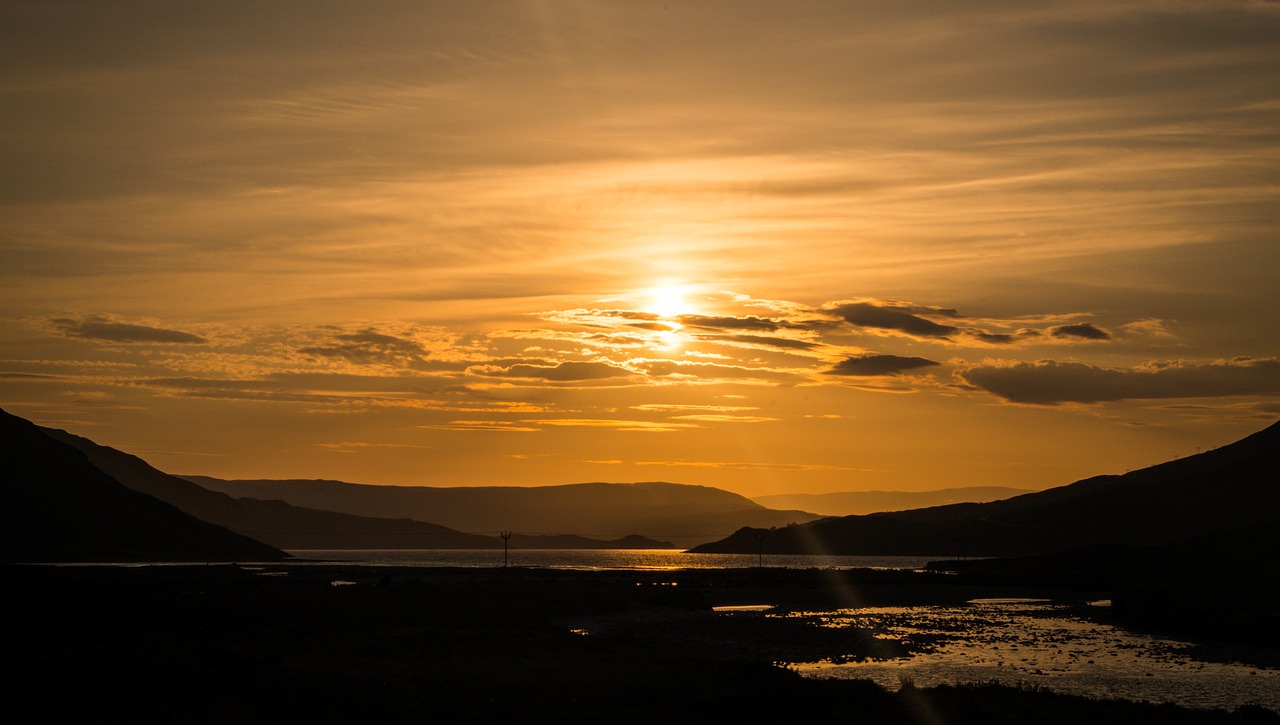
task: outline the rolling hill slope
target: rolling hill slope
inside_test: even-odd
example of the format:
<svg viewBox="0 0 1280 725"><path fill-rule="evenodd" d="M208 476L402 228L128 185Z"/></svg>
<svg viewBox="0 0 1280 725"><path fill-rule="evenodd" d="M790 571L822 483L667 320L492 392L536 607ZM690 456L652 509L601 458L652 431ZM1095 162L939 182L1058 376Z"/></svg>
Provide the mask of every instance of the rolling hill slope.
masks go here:
<svg viewBox="0 0 1280 725"><path fill-rule="evenodd" d="M753 552L794 553L823 552L847 554L931 554L951 556L1004 556L1038 554L1097 544L1164 545L1194 536L1267 524L1275 518L1280 498L1280 424L1276 424L1235 443L1207 452L1117 476L1099 476L1064 486L994 502L960 504L889 513L843 517L769 531L746 528L723 540L695 548L703 552Z"/></svg>
<svg viewBox="0 0 1280 725"><path fill-rule="evenodd" d="M967 502L985 502L1003 499L1031 492L1031 489L991 486L950 488L927 491L857 491L815 494L782 494L752 497L753 501L770 508L806 510L828 516L862 515L874 513L905 510Z"/></svg>
<svg viewBox="0 0 1280 725"><path fill-rule="evenodd" d="M355 516L327 511L311 510L276 500L236 499L161 472L137 457L60 430L41 428L42 432L51 438L79 450L94 466L132 489L166 502L190 515L283 549L501 548L502 542L496 538L460 532L440 525L403 518L387 519Z"/></svg>
<svg viewBox="0 0 1280 725"><path fill-rule="evenodd" d="M596 538L613 539L637 533L686 547L723 537L743 526L776 526L815 520L819 516L802 511L778 511L764 507L744 497L716 488L659 482L635 483L591 483L529 487L435 487L366 485L327 480L248 480L230 481L197 476L182 477L207 488L238 497L282 500L294 505L366 516L400 516L430 521L465 531L492 532L510 530L536 534L571 534Z"/></svg>
<svg viewBox="0 0 1280 725"><path fill-rule="evenodd" d="M9 562L224 561L271 561L287 558L282 551L192 516L167 503L129 489L91 464L83 452L49 437L30 422L0 410L0 483L6 496L0 519L3 540L0 557Z"/></svg>
<svg viewBox="0 0 1280 725"><path fill-rule="evenodd" d="M468 533L427 521L412 519L390 508L387 516L364 516L297 506L277 499L236 498L160 471L137 457L61 430L42 428L41 432L82 452L93 465L130 488L167 502L191 515L284 549L501 549L504 543L495 535ZM514 537L511 544L524 547L569 548L670 548L672 544L635 535L608 541L572 535L526 536Z"/></svg>

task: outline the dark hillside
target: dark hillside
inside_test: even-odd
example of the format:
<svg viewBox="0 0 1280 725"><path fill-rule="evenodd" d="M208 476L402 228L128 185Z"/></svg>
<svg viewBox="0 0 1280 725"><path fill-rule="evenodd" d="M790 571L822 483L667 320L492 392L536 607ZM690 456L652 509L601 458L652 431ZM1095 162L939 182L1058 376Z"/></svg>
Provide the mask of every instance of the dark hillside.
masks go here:
<svg viewBox="0 0 1280 725"><path fill-rule="evenodd" d="M82 452L49 437L32 423L0 410L0 481L6 498L0 520L4 542L0 554L8 562L193 561L273 561L287 557L282 551L189 515L158 499L129 489L93 466Z"/></svg>
<svg viewBox="0 0 1280 725"><path fill-rule="evenodd" d="M1273 519L1280 496L1280 424L1276 424L1235 443L1207 452L1117 476L1098 476L1069 485L994 502L962 504L891 513L836 518L775 530L743 529L727 539L695 549L706 552L783 553L822 552L844 554L931 554L957 556L1010 556L1038 554L1091 545L1164 545L1194 536L1264 525Z"/></svg>

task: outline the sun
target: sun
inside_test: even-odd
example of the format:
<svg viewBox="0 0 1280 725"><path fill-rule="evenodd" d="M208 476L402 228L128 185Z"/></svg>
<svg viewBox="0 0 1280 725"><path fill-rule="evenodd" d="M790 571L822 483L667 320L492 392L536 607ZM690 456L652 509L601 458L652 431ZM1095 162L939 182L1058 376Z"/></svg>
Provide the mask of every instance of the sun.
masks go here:
<svg viewBox="0 0 1280 725"><path fill-rule="evenodd" d="M646 293L649 299L643 310L663 318L669 319L692 313L694 310L692 305L687 301L688 286L681 284L663 284L649 289Z"/></svg>

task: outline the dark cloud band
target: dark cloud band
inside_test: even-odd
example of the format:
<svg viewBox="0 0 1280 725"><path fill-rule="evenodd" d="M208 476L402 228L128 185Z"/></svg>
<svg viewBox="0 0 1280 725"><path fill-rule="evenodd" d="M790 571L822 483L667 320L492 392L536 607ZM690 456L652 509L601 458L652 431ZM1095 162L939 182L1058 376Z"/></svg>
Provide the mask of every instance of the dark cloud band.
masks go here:
<svg viewBox="0 0 1280 725"><path fill-rule="evenodd" d="M977 366L963 371L960 376L971 384L1009 401L1045 405L1068 403L1094 403L1132 399L1186 398L1280 393L1280 361L1273 359L1238 359L1232 361L1204 364L1172 364L1140 369L1106 369L1081 363L1048 361L1001 366Z"/></svg>
<svg viewBox="0 0 1280 725"><path fill-rule="evenodd" d="M846 376L873 376L896 375L909 370L939 365L937 362L923 358L891 355L869 355L847 358L826 372L828 374Z"/></svg>
<svg viewBox="0 0 1280 725"><path fill-rule="evenodd" d="M51 321L65 336L114 342L129 343L203 344L209 341L205 337L182 331L141 325L113 322L96 318L78 320L59 318Z"/></svg>

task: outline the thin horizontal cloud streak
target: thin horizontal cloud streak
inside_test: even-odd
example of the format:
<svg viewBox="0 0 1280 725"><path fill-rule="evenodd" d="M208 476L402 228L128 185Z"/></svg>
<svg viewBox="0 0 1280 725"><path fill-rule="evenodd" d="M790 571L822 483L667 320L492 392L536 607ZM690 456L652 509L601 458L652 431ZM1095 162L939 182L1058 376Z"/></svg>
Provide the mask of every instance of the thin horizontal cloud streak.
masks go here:
<svg viewBox="0 0 1280 725"><path fill-rule="evenodd" d="M897 332L912 336L927 338L945 338L957 332L958 328L949 325L937 323L916 314L913 308L885 306L868 303L846 303L832 307L830 311L856 327Z"/></svg>
<svg viewBox="0 0 1280 725"><path fill-rule="evenodd" d="M844 376L877 376L896 375L916 369L941 365L938 362L918 357L881 354L850 357L844 359L825 372L829 375Z"/></svg>
<svg viewBox="0 0 1280 725"><path fill-rule="evenodd" d="M703 413L699 414L689 414L672 416L672 420L686 420L700 422L745 423L758 423L771 422L779 420L778 418L763 416L751 416L724 414Z"/></svg>
<svg viewBox="0 0 1280 725"><path fill-rule="evenodd" d="M610 363L565 361L552 366L546 366L522 364L497 369L473 368L468 370L474 374L496 377L505 377L535 379L559 382L588 381L631 376L634 372Z"/></svg>
<svg viewBox="0 0 1280 725"><path fill-rule="evenodd" d="M540 432L539 428L531 426L518 424L512 421L492 420L455 420L444 424L427 425L417 426L421 429L432 430L474 432L527 433Z"/></svg>
<svg viewBox="0 0 1280 725"><path fill-rule="evenodd" d="M630 407L634 409L649 412L672 412L701 411L719 413L731 413L745 411L758 410L757 406L712 405L708 404L641 404Z"/></svg>
<svg viewBox="0 0 1280 725"><path fill-rule="evenodd" d="M749 346L761 346L769 348L776 348L786 350L801 350L808 351L822 347L821 343L785 337L769 337L757 335L706 335L698 338L702 340Z"/></svg>
<svg viewBox="0 0 1280 725"><path fill-rule="evenodd" d="M334 335L329 345L301 347L298 352L311 356L341 359L357 363L387 362L392 363L410 363L424 360L429 352L420 344L414 341L380 333L369 328L360 332Z"/></svg>
<svg viewBox="0 0 1280 725"><path fill-rule="evenodd" d="M693 327L701 328L767 331L771 332L779 329L782 325L777 321L752 315L740 317L726 316L709 316L685 314L677 318L681 324Z"/></svg>
<svg viewBox="0 0 1280 725"><path fill-rule="evenodd" d="M182 344L203 344L210 341L201 336L183 331L136 324L117 322L101 317L90 317L80 320L65 318L57 318L49 321L63 334L70 337L121 343Z"/></svg>
<svg viewBox="0 0 1280 725"><path fill-rule="evenodd" d="M642 466L687 467L702 468L720 468L736 470L797 471L867 471L871 469L848 466L813 464L773 463L763 462L733 461L701 461L679 460L647 460L643 461L635 461L633 465ZM621 461L600 461L600 463L621 463Z"/></svg>
<svg viewBox="0 0 1280 725"><path fill-rule="evenodd" d="M686 429L700 427L694 423L688 423L657 421L644 421L617 419L605 419L576 418L572 419L529 419L520 421L523 423L538 426L595 428L616 429L621 431L644 432L674 432Z"/></svg>
<svg viewBox="0 0 1280 725"><path fill-rule="evenodd" d="M1089 340L1108 340L1113 337L1110 333L1095 326L1089 323L1078 324L1059 326L1051 329L1049 334L1057 338L1071 337Z"/></svg>

